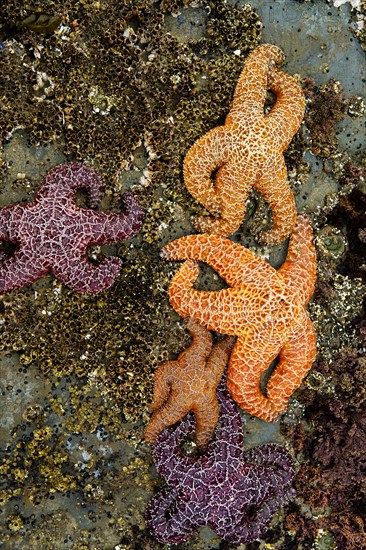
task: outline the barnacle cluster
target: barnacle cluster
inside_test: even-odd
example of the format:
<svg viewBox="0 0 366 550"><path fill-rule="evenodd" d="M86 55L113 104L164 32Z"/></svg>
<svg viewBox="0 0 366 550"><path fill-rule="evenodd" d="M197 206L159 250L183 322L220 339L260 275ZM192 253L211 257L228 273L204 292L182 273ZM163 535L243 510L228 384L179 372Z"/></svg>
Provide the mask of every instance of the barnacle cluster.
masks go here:
<svg viewBox="0 0 366 550"><path fill-rule="evenodd" d="M166 262L158 259L150 263L139 254L133 260L125 261L122 275L109 292L105 292L95 297L80 296L55 281L50 285L40 284L36 292L36 299L31 291L21 290L4 296L5 310L1 349L13 349L19 352L21 364L37 364L42 372L62 377L72 374L92 378L102 392L112 393L126 418L135 419L140 416L151 396L151 375L154 368L172 353L177 352L185 337L183 331L172 318L168 301L161 293L169 281Z"/></svg>
<svg viewBox="0 0 366 550"><path fill-rule="evenodd" d="M337 259L343 256L347 248L347 241L345 237L339 229L328 225L326 225L321 228L316 237L316 242L319 250L320 249L322 253L330 257L330 258Z"/></svg>
<svg viewBox="0 0 366 550"><path fill-rule="evenodd" d="M221 2L211 2L208 16L205 10L206 3L194 3L196 11L205 13L206 32L204 37L184 44L168 32L164 20L169 12L155 7L150 0L131 1L115 4L111 2L51 2L47 4L47 10L59 15L62 22L54 32L41 35L24 26L20 30L18 22L45 8L42 2L34 1L31 6L19 7L17 0L11 0L0 15L0 25L5 35L10 20L19 31L8 41L0 59L1 73L4 77L2 94L3 106L0 116L1 140L5 139L14 127L26 127L31 143L53 139L63 134L65 140L65 152L74 158L93 160L105 176L114 179L118 170L124 166L130 153L147 131L152 133L155 149L166 157L182 155L195 138L202 133L202 126L212 124L212 117L219 117L227 107L236 73L240 70L242 63L239 57L233 59L232 51L238 49L244 54L257 44L261 26L253 9L247 6L242 9L231 9L221 6ZM219 72L221 83L213 89L213 80ZM202 58L209 51L212 58L209 64ZM178 118L179 124L172 125L171 117ZM192 120L196 120L199 127L191 126Z"/></svg>
<svg viewBox="0 0 366 550"><path fill-rule="evenodd" d="M330 360L334 354L344 347L352 337L357 341L357 336L356 332L352 327L352 322L355 317L362 314L363 306L363 301L366 297L366 289L361 279L355 279L336 273L330 273L326 270L320 270L317 285L317 294L316 299L309 306L309 312L317 332L317 339L318 353L322 356Z"/></svg>

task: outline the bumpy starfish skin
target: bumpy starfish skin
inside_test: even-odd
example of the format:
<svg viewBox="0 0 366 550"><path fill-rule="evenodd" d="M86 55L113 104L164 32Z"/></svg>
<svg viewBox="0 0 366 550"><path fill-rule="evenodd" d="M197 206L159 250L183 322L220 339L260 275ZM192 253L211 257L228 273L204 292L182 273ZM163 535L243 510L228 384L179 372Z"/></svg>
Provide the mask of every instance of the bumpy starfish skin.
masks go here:
<svg viewBox="0 0 366 550"><path fill-rule="evenodd" d="M152 445L158 434L168 426L174 424L192 410L196 419L196 442L199 447L205 447L210 439L217 422L219 413L216 389L228 362L235 338L228 337L212 345L212 338L210 332L192 319L188 319L185 324L192 337L192 343L185 351L180 354L178 360L164 363L155 371L154 397L150 409L153 413L144 433L144 439Z"/></svg>
<svg viewBox="0 0 366 550"><path fill-rule="evenodd" d="M238 229L244 217L248 193L253 185L261 193L272 209L273 228L261 234L260 239L262 243L270 245L278 244L292 232L296 219L296 212L294 198L287 180L287 173L283 154L300 125L304 113L305 99L300 87L294 78L278 70L275 66L283 62L283 53L279 48L273 45L264 44L256 48L247 59L235 90L232 107L223 126L214 128L194 143L186 156L184 163L184 180L189 192L213 215L208 217L198 217L193 224L201 232L214 233L228 236ZM277 95L277 101L268 114L264 116L264 105L268 88ZM218 168L214 186L209 177Z"/></svg>
<svg viewBox="0 0 366 550"><path fill-rule="evenodd" d="M225 387L225 376L217 391L220 407L219 422L205 451L199 456L187 456L181 448L181 443L194 429L194 416L190 414L177 424L164 430L157 438L154 446L153 455L158 472L166 479L167 487L160 491L148 504L146 515L148 528L160 543L177 544L186 539L200 526L207 525L227 541L235 544L248 543L258 538L267 530L274 512L289 501L296 494L290 486L294 476L293 462L290 454L281 446L274 444L265 444L243 453L243 433L241 417Z"/></svg>
<svg viewBox="0 0 366 550"><path fill-rule="evenodd" d="M267 421L272 421L286 408L289 397L299 385L311 366L316 354L315 332L305 308L313 293L316 276L316 259L311 229L305 216L299 215L290 242L286 261L277 271L249 250L221 236L209 234L186 236L170 243L163 249L163 257L172 260L187 260L172 280L169 289L170 302L179 315L192 317L213 331L239 336L230 358L228 370L228 388L233 398L243 409ZM191 288L199 273L196 260L201 260L212 266L230 287L219 291L205 292ZM260 388L261 376L279 353L279 362L268 380L265 397Z"/></svg>
<svg viewBox="0 0 366 550"><path fill-rule="evenodd" d="M88 192L89 204L95 207L99 202L103 193L103 185L100 177L95 171L81 163L73 162L58 166L50 171L43 181L33 202L24 205L18 204L0 209L0 239L16 245L15 253L9 257L3 254L0 260L0 294L29 284L50 272L74 290L84 293L94 294L106 289L112 285L119 272L121 261L118 257L105 258L99 265L92 265L88 259L87 250L89 246L116 242L136 234L141 228L143 213L137 202L129 192L122 197L126 214L108 213L78 208L75 203L77 189L82 188Z"/></svg>

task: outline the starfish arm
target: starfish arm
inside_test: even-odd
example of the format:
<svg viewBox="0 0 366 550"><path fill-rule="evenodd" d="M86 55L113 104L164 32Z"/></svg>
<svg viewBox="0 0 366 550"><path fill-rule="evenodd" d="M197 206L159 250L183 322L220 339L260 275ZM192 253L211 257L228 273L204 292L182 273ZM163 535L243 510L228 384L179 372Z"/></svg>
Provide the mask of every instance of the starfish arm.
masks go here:
<svg viewBox="0 0 366 550"><path fill-rule="evenodd" d="M209 264L226 282L231 287L236 286L244 282L246 276L252 273L255 268L264 263L258 258L252 252L241 245L233 242L219 235L203 234L201 235L189 235L178 239L166 245L162 251L162 257L168 260L185 260L189 259L203 261Z"/></svg>
<svg viewBox="0 0 366 550"><path fill-rule="evenodd" d="M185 325L190 333L192 340L191 345L183 352L179 355L179 360L183 365L187 364L189 366L194 362L200 364L207 359L210 354L212 347L212 338L211 334L207 329L192 318L187 318L185 321Z"/></svg>
<svg viewBox="0 0 366 550"><path fill-rule="evenodd" d="M271 133L275 138L276 147L282 152L286 150L299 127L304 116L305 104L305 98L301 88L293 77L275 68L270 72L268 81L270 89L276 94L277 99L275 104L265 119L268 125L271 129Z"/></svg>
<svg viewBox="0 0 366 550"><path fill-rule="evenodd" d="M167 401L158 409L154 411L144 431L144 440L153 445L157 436L167 427L173 425L184 417L189 412L191 405L191 403L183 401L179 402L176 394L171 394Z"/></svg>
<svg viewBox="0 0 366 550"><path fill-rule="evenodd" d="M121 260L116 257L109 257L105 259L97 265L91 264L85 255L79 255L75 254L69 256L65 253L63 257L58 259L57 263L52 266L52 271L57 278L74 290L81 293L94 294L105 290L111 286L118 275L121 264Z"/></svg>
<svg viewBox="0 0 366 550"><path fill-rule="evenodd" d="M247 173L243 173L243 171L238 169L237 163L230 161L221 168L218 172L215 183L215 188L217 193L220 197L222 206L220 215L219 217L207 216L198 216L192 223L198 231L204 233L212 233L222 235L232 235L240 226L244 217L246 206L246 200L249 192L254 182L249 179Z"/></svg>
<svg viewBox="0 0 366 550"><path fill-rule="evenodd" d="M181 482L181 478L185 476L194 466L195 461L193 457L187 456L180 447L183 442L194 430L195 425L193 412L184 417L181 421L174 425L168 427L157 436L153 448L153 456L156 468L160 475L165 478L168 484L172 486L176 486Z"/></svg>
<svg viewBox="0 0 366 550"><path fill-rule="evenodd" d="M207 447L207 453L213 456L221 457L225 456L228 463L230 463L234 460L241 460L243 452L243 426L241 416L239 411L229 394L226 384L226 374L221 379L217 392L219 404L219 420L212 438Z"/></svg>
<svg viewBox="0 0 366 550"><path fill-rule="evenodd" d="M224 370L228 363L230 356L232 350L236 339L234 336L228 336L213 345L212 351L210 355L206 365L206 369L211 373L211 377L213 381L213 384L218 385L222 377Z"/></svg>
<svg viewBox="0 0 366 550"><path fill-rule="evenodd" d="M88 232L90 240L89 245L94 244L105 244L114 242L125 239L134 235L141 229L143 217L143 212L139 204L131 193L126 193L122 199L125 213L121 214L87 210L83 212L85 223L85 231Z"/></svg>
<svg viewBox="0 0 366 550"><path fill-rule="evenodd" d="M284 59L284 55L281 49L274 45L264 44L255 49L247 58L234 93L233 105L228 118L230 120L233 115L237 114L242 118L243 109L247 116L252 112L258 117L262 117L264 104L266 97L269 66L271 62L277 65L281 65Z"/></svg>
<svg viewBox="0 0 366 550"><path fill-rule="evenodd" d="M303 316L298 322L295 329L292 333L290 338L283 347L280 353L280 357L279 362L269 380L267 386L267 392L268 398L276 408L278 412L282 412L286 409L289 398L292 394L299 386L312 365L316 355L316 338L313 324L305 311Z"/></svg>
<svg viewBox="0 0 366 550"><path fill-rule="evenodd" d="M194 514L190 513L189 509L185 503L180 499L177 491L170 488L165 488L158 493L149 503L146 510L146 514L147 526L152 535L161 543L166 544L177 544L189 538L194 529L198 527L196 523Z"/></svg>
<svg viewBox="0 0 366 550"><path fill-rule="evenodd" d="M312 237L312 231L306 215L298 215L293 234L290 239L287 256L285 262L278 270L278 274L282 276L290 292L296 294L300 293L302 304L306 305L314 292L314 287L316 279L316 252Z"/></svg>
<svg viewBox="0 0 366 550"><path fill-rule="evenodd" d="M48 172L46 176L43 180L35 199L38 200L47 197L58 200L65 198L69 200L76 200L76 189L85 189L88 193L88 198L90 206L94 207L98 205L103 194L104 187L101 178L98 173L91 168L79 162L71 162L57 166Z"/></svg>
<svg viewBox="0 0 366 550"><path fill-rule="evenodd" d="M7 242L9 238L7 227L8 215L4 215L7 213L0 211L0 240L3 241Z"/></svg>
<svg viewBox="0 0 366 550"><path fill-rule="evenodd" d="M215 127L195 142L186 155L184 162L184 182L190 194L212 214L220 214L222 205L221 199L214 186L210 177L213 171L222 166L228 157L228 147L226 131L224 127Z"/></svg>
<svg viewBox="0 0 366 550"><path fill-rule="evenodd" d="M293 460L291 455L283 446L272 443L267 443L253 448L245 452L243 456L243 461L246 463L265 466L273 469L280 476L278 479L278 485L283 487L291 482L295 474L295 470Z"/></svg>
<svg viewBox="0 0 366 550"><path fill-rule="evenodd" d="M118 240L133 236L140 231L144 217L144 213L139 203L131 193L125 193L122 197L122 202L125 213L124 213L122 219L120 214L119 216L121 219L119 224L117 224L117 231L116 240ZM113 241L115 238L113 235Z"/></svg>
<svg viewBox="0 0 366 550"><path fill-rule="evenodd" d="M11 239L15 239L18 235L12 235L17 226L17 219L21 218L21 216L24 208L20 205L10 205L12 206L7 206L0 209L0 240L7 242Z"/></svg>
<svg viewBox="0 0 366 550"><path fill-rule="evenodd" d="M207 445L213 433L219 417L219 407L216 393L213 399L203 399L192 408L196 419L196 442L198 447L203 448Z"/></svg>
<svg viewBox="0 0 366 550"><path fill-rule="evenodd" d="M287 490L294 477L293 467L289 475L277 461L275 456L272 456L272 460L267 464L257 464L254 456L252 463L246 463L247 458L246 453L244 453L241 466L239 466L239 473L241 477L237 483L236 489L238 493L242 491L243 495L242 499L246 505L260 507L263 503ZM255 449L253 455L257 448L259 454L261 451L261 445Z"/></svg>
<svg viewBox="0 0 366 550"><path fill-rule="evenodd" d="M269 422L273 421L278 416L279 412L271 400L265 397L261 391L260 386L261 377L265 371L276 357L279 351L280 346L279 342L266 341L265 335L248 328L246 334L238 338L231 355L228 370L227 386L232 397L238 405L249 413Z"/></svg>
<svg viewBox="0 0 366 550"><path fill-rule="evenodd" d="M34 260L33 256L33 252L24 247L14 253L14 255L10 257L4 255L0 262L0 294L8 292L20 287L28 285L34 282L39 278L49 273L50 269L49 263L39 258L32 262L29 261L30 257Z"/></svg>
<svg viewBox="0 0 366 550"><path fill-rule="evenodd" d="M261 538L269 527L273 516L277 510L295 496L295 491L290 488L277 497L272 499L268 499L259 506L254 514L252 510L248 513L244 512L239 524L233 524L231 529L227 529L223 534L226 541L235 544L247 544Z"/></svg>
<svg viewBox="0 0 366 550"><path fill-rule="evenodd" d="M154 393L152 402L149 407L149 410L152 412L162 406L163 404L168 398L171 391L171 377L175 367L177 369L177 362L173 361L169 361L162 364L155 370L154 375Z"/></svg>
<svg viewBox="0 0 366 550"><path fill-rule="evenodd" d="M201 324L206 326L210 330L214 330L227 334L234 335L235 333L230 321L229 311L223 312L222 304L225 304L225 298L231 299L227 295L232 289L225 289L217 291L207 292L194 289L192 286L198 275L199 271L197 263L192 260L187 260L172 279L168 291L171 305L180 316L185 317L191 317L197 320Z"/></svg>
<svg viewBox="0 0 366 550"><path fill-rule="evenodd" d="M272 211L273 223L273 228L261 234L259 239L261 243L268 245L273 245L281 243L292 231L296 222L296 209L294 197L288 182L286 167L282 156L278 156L265 171L255 186L269 205Z"/></svg>

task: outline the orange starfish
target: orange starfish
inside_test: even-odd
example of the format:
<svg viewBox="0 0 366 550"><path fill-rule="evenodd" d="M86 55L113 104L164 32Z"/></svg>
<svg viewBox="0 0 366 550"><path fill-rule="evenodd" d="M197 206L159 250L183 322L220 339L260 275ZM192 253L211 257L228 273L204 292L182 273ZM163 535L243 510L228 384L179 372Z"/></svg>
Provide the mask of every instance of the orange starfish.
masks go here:
<svg viewBox="0 0 366 550"><path fill-rule="evenodd" d="M211 330L238 337L229 362L227 384L232 397L243 409L267 421L272 421L286 408L289 397L299 385L311 366L316 354L316 345L314 329L305 308L313 293L316 276L316 261L315 250L312 240L312 231L305 216L299 215L289 245L286 261L277 271L267 263L242 246L218 235L209 234L185 236L170 243L163 249L163 257L169 260L187 260L172 280L169 289L171 305L180 315L193 317ZM202 260L212 266L230 287L218 291L206 292L191 288L200 272L196 260ZM261 376L279 353L279 362L268 381L265 396L260 389Z"/></svg>
<svg viewBox="0 0 366 550"><path fill-rule="evenodd" d="M159 433L168 426L174 424L186 415L189 411L193 411L196 419L196 442L199 447L205 447L210 439L218 419L219 410L216 389L228 362L235 338L229 337L213 344L210 332L205 328L192 319L187 319L186 326L192 336L192 342L187 350L182 352L177 360L163 363L155 372L154 398L149 410L154 411L144 433L144 439L152 445Z"/></svg>
<svg viewBox="0 0 366 550"><path fill-rule="evenodd" d="M189 191L213 216L199 216L194 222L195 227L201 232L229 235L238 229L244 217L248 192L253 185L262 195L272 209L273 228L261 234L260 241L264 244L272 245L280 243L292 232L296 219L296 212L294 198L288 183L286 167L283 154L300 125L304 114L305 100L301 89L294 78L277 69L274 64L280 65L284 60L283 52L274 45L265 44L258 47L248 56L236 88L232 106L223 126L214 128L196 141L187 154L184 163L184 181ZM268 88L277 95L277 101L268 114L264 116L264 105ZM218 168L214 186L210 177L212 172Z"/></svg>

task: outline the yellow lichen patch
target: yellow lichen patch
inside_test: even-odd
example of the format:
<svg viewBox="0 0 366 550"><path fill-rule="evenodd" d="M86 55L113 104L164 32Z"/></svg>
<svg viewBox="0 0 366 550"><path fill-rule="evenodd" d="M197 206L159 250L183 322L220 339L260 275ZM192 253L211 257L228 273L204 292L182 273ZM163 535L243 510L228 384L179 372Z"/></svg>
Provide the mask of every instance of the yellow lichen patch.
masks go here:
<svg viewBox="0 0 366 550"><path fill-rule="evenodd" d="M24 522L20 515L11 515L9 516L8 517L8 526L11 531L17 531L23 528L24 524Z"/></svg>
<svg viewBox="0 0 366 550"><path fill-rule="evenodd" d="M99 422L100 411L98 408L96 409L93 403L83 402L80 406L78 410L78 414L74 416L69 418L65 425L67 429L75 433L81 433L85 431L90 432L94 432Z"/></svg>
<svg viewBox="0 0 366 550"><path fill-rule="evenodd" d="M0 506L4 506L8 501L9 500L9 496L7 492L8 491L1 490L0 493Z"/></svg>
<svg viewBox="0 0 366 550"><path fill-rule="evenodd" d="M94 385L75 384L68 386L66 393L64 384L55 382L53 388L57 395L61 390L61 397L56 400L51 397L49 406L45 401L45 411L51 410L51 414L31 420L17 426L13 433L13 439L3 453L0 468L1 481L7 489L0 492L0 502L5 502L19 497L36 508L42 506L54 495L77 491L90 501L99 501L103 506L114 504L114 497L111 489L120 488L122 492L128 491L134 493L145 502L152 490L152 483L149 471L150 464L145 455L134 456L137 437L135 430L121 424L121 412L109 398L102 399ZM51 417L56 427L48 426ZM51 403L57 402L57 407L52 407ZM123 452L115 452L123 448Z"/></svg>

